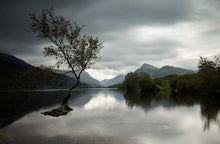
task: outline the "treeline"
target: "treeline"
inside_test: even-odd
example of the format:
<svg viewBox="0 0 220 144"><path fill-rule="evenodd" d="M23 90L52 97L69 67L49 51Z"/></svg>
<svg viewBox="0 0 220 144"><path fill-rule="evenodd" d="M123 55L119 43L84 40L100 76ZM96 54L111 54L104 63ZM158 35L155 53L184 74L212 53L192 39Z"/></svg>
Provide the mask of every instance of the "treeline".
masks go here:
<svg viewBox="0 0 220 144"><path fill-rule="evenodd" d="M181 92L194 92L201 93L216 94L220 94L220 62L218 57L215 57L215 59L213 61L206 58L200 57L199 63L198 66L199 69L197 73L192 75L187 75L179 76L171 80L170 84L171 90L173 90Z"/></svg>
<svg viewBox="0 0 220 144"><path fill-rule="evenodd" d="M152 78L150 78L150 77L147 73L145 74L130 73L132 72L128 73L125 77L125 81L120 85L119 84L119 88L125 88L126 90L134 92L135 91L140 90L144 92L151 91L151 92L155 92L160 90L158 86Z"/></svg>
<svg viewBox="0 0 220 144"><path fill-rule="evenodd" d="M65 88L69 87L74 83L74 79L67 77L63 75L54 73L52 70L53 69L42 67L31 67L26 70L18 75L16 79L14 80L13 85L14 89L36 89L55 88Z"/></svg>
<svg viewBox="0 0 220 144"><path fill-rule="evenodd" d="M57 74L52 71L52 70L48 68L36 67L30 66L30 67L23 69L22 69L19 71L15 69L11 69L7 68L1 70L0 85L0 90L11 90L30 89L39 89L64 88L68 88L72 86L76 81L76 80L67 76L61 74ZM80 83L80 87L88 87L86 84Z"/></svg>
<svg viewBox="0 0 220 144"><path fill-rule="evenodd" d="M155 92L167 90L176 92L193 93L199 93L216 94L220 94L220 62L218 57L215 57L214 60L210 60L206 58L200 57L199 63L198 66L198 72L194 74L188 74L179 76L177 75L170 75L163 77L152 79L148 74L132 73L128 73L125 78L125 80L120 86L119 84L119 88L124 88L128 91L136 91L151 92Z"/></svg>

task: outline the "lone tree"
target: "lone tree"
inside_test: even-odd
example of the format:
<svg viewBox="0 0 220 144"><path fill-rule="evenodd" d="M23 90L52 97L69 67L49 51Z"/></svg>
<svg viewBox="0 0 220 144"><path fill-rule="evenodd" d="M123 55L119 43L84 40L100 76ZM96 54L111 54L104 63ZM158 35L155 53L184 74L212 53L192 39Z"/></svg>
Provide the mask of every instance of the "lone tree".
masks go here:
<svg viewBox="0 0 220 144"><path fill-rule="evenodd" d="M75 77L76 81L75 85L70 88L67 94L62 101L62 105L67 105L68 100L71 96L71 91L78 86L80 80L80 76L83 71L87 68L94 64L98 57L97 53L98 54L103 46L101 41L99 41L98 37L94 37L86 35L81 36L81 31L83 27L76 24L72 25L69 20L65 20L64 16L56 16L54 13L53 8L48 9L44 9L41 11L41 15L37 15L33 13L30 14L30 19L32 20L31 27L31 31L36 34L36 37L40 39L45 39L49 40L53 44L45 47L43 52L44 56L55 56L57 61L55 66L59 67L61 65L67 65L71 70Z"/></svg>

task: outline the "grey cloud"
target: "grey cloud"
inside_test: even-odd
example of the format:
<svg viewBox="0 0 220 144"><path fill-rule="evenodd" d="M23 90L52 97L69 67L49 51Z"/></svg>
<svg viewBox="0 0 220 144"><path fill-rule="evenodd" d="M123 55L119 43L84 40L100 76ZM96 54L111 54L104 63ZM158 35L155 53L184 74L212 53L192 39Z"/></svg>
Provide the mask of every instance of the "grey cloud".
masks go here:
<svg viewBox="0 0 220 144"><path fill-rule="evenodd" d="M45 41L39 41L29 32L30 26L29 13L38 13L44 8L49 8L52 6L58 11L66 7L69 7L73 9L79 9L83 7L85 7L91 3L91 1L89 0L83 0L85 1L77 0L64 0L62 1L58 0L52 1L48 0L44 0L34 1L35 0L7 1L3 0L2 2L1 0L0 11L1 22L0 25L0 51L1 51L13 54L17 54L24 53L28 54L36 52L37 51L33 48Z"/></svg>
<svg viewBox="0 0 220 144"><path fill-rule="evenodd" d="M206 21L213 24L211 27L220 26L218 25L220 21L219 22L220 13L219 9L220 5L220 1L218 0L201 0L200 2L199 0L200 4L199 2L196 8L196 17L197 21Z"/></svg>
<svg viewBox="0 0 220 144"><path fill-rule="evenodd" d="M182 45L181 42L171 39L159 39L161 40L156 40L152 42L145 42L146 46L150 46L153 47L151 46L162 47L174 47Z"/></svg>
<svg viewBox="0 0 220 144"><path fill-rule="evenodd" d="M48 41L37 40L32 34L28 32L30 21L28 16L30 12L40 13L42 8L54 7L56 13L62 15L73 22L75 21L82 25L86 25L84 33L97 36L103 41L105 46L101 52L101 59L93 69L106 69L116 70L119 72L130 67L141 66L144 62L157 65L176 61L182 65L193 65L190 63L195 63L195 59L193 62L187 61L187 56L195 56L195 54L207 53L207 47L212 47L212 51L217 50L218 42L214 42L219 38L220 27L219 26L220 14L219 9L220 5L219 0L183 0L179 1L175 0L104 0L57 0L53 1L45 0L37 0L39 1L30 0L10 1L2 0L0 7L0 15L1 19L0 28L0 51L19 56L24 59L31 60L27 62L32 63L34 58L35 64L39 61L39 66L42 61L42 51L43 45ZM183 27L187 31L183 33L179 39L172 35L160 33L161 37L154 34L152 38L140 41L136 38L140 33L144 35L144 32L134 30L134 29L147 26L149 30L161 29L174 26L178 34L178 24L188 24L192 27ZM193 33L191 37L191 29ZM53 60L49 58L48 61ZM152 36L148 34L147 36ZM184 54L186 54L184 59Z"/></svg>
<svg viewBox="0 0 220 144"><path fill-rule="evenodd" d="M194 13L194 6L191 0L187 0L183 1L169 0L158 0L160 1L150 0L145 1L143 0L135 0L137 1L129 0L114 0L108 1L110 0L105 0L100 2L95 5L90 5L87 10L83 10L81 14L79 14L77 19L84 24L88 24L89 28L93 31L103 31L116 29L120 29L128 27L131 27L135 25L142 25L146 24L151 25L168 25L173 24L184 21L192 19L192 13Z"/></svg>
<svg viewBox="0 0 220 144"><path fill-rule="evenodd" d="M177 48L183 46L181 45L183 44L178 41L173 40L165 38L163 39L151 41L141 42L143 43L133 41L129 41L127 42L123 40L119 40L117 39L118 38L114 39L115 44L111 45L111 46L104 49L103 48L102 54L106 57L102 57L100 62L96 65L93 68L98 70L104 68L108 68L112 69L119 70L125 69L131 67L140 66L144 63L152 62L157 61L169 59L174 59L178 55ZM114 52L112 52L112 48L114 48Z"/></svg>
<svg viewBox="0 0 220 144"><path fill-rule="evenodd" d="M174 40L169 40L163 39L165 40L156 40L152 42L147 42L140 44L141 47L140 49L137 49L138 53L141 54L148 54L161 56L162 54L164 57L164 54L169 54L171 53L176 54L176 49L183 45L179 42ZM135 44L138 45L140 45L139 44Z"/></svg>
<svg viewBox="0 0 220 144"><path fill-rule="evenodd" d="M220 28L218 29L219 28L215 29L212 29L201 33L202 35L207 36L213 36L220 35Z"/></svg>
<svg viewBox="0 0 220 144"><path fill-rule="evenodd" d="M114 47L115 47L115 53L109 54L108 55L106 54L107 58L103 60L105 60L107 59L108 61L113 60L115 56L118 56L120 58L128 57L129 55L135 57L136 54L136 56L149 55L153 55L164 56L164 54L168 54L172 53L176 54L176 51L178 47L182 46L182 44L177 41L173 40L169 40L163 39L165 40L156 40L152 42L146 42L142 43L136 42L126 42L128 43L126 45L123 43L126 43L125 41L122 41L119 45L115 39L116 45L111 46ZM106 53L110 53L109 52L109 50L106 50Z"/></svg>
<svg viewBox="0 0 220 144"><path fill-rule="evenodd" d="M119 70L119 71L125 68L133 67L136 66L140 66L144 63L147 63L152 64L152 62L159 61L161 62L167 59L175 59L177 54L175 52L173 53L164 53L160 54L144 53L139 53L123 55L124 54L118 54L110 57L104 58L103 58L101 62L100 62L92 68L99 70L99 69L108 68L112 69ZM108 61L105 60L107 59Z"/></svg>
<svg viewBox="0 0 220 144"><path fill-rule="evenodd" d="M139 1L125 0L117 1L115 0L111 1L105 0L101 1L99 0L93 1L87 0L81 1L83 0L66 0L62 1L58 0L53 1L45 0L33 1L35 0L8 1L4 0L1 1L0 10L1 19L0 28L0 50L3 51L15 54L23 52L30 53L35 52L31 46L38 45L42 42L35 39L31 33L28 32L30 26L29 13L34 12L39 13L42 8L48 8L53 6L59 14L63 15L68 18L72 18L82 24L88 25L87 26L84 31L94 34L99 35L105 31L114 31L119 28L124 28L131 27L135 25L150 24L170 24L185 20L191 17L190 13L192 12L193 8L190 0L176 2L175 0L162 0L158 1L150 0L146 1L138 0ZM109 41L111 39L106 38L105 41Z"/></svg>
<svg viewBox="0 0 220 144"><path fill-rule="evenodd" d="M212 7L213 8L215 8L219 10L220 5L220 1L218 0L203 0L205 5L208 5Z"/></svg>

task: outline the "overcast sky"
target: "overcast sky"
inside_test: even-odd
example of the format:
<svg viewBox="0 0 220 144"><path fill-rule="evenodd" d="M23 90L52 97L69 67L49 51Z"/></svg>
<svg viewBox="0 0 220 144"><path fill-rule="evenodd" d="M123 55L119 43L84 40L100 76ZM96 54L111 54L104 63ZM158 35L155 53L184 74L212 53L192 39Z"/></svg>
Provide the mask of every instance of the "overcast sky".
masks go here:
<svg viewBox="0 0 220 144"><path fill-rule="evenodd" d="M81 25L87 25L82 32L89 35L98 36L104 43L104 47L100 52L101 59L90 69L86 71L99 80L106 78L111 78L119 74L125 74L136 69L145 63L160 67L166 65L176 66L195 70L198 64L199 56L202 56L211 58L220 55L220 0L61 0L10 0L1 0L0 5L0 51L14 55L33 65L38 66L42 64L47 65L54 65L54 58L44 58L42 54L43 47L50 43L46 41L36 39L33 34L28 32L30 27L29 13L33 12L37 14L44 8L54 7L56 13L63 16L68 19Z"/></svg>

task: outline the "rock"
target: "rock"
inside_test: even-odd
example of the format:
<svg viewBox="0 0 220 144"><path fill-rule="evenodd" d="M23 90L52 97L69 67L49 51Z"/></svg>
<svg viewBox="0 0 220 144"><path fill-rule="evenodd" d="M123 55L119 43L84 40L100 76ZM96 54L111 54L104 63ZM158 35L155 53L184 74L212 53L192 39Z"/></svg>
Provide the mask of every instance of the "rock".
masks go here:
<svg viewBox="0 0 220 144"><path fill-rule="evenodd" d="M67 115L70 111L74 110L67 105L63 105L55 109L50 110L50 111L43 112L40 114L48 115L53 117L57 117L65 115Z"/></svg>

